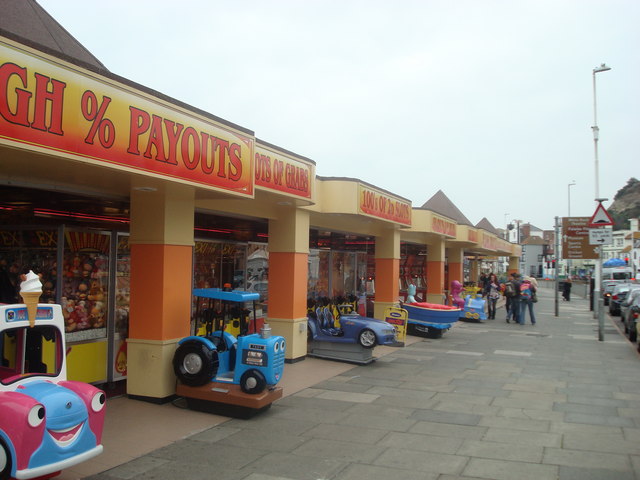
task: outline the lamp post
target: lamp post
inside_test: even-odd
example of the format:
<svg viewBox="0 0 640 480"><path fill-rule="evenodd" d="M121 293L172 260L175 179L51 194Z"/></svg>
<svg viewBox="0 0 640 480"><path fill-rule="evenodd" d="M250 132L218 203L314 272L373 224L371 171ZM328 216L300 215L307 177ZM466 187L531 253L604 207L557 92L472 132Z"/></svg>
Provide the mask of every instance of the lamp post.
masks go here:
<svg viewBox="0 0 640 480"><path fill-rule="evenodd" d="M504 217L504 224L506 225L505 236L505 240L509 241L509 230L507 220L507 216L511 214L505 212Z"/></svg>
<svg viewBox="0 0 640 480"><path fill-rule="evenodd" d="M571 208L570 191L570 187L576 185L575 180L573 180L572 183L568 183L568 217L572 217L570 212ZM572 264L571 259L567 259L567 276L571 274L571 270Z"/></svg>
<svg viewBox="0 0 640 480"><path fill-rule="evenodd" d="M599 192L599 163L598 152L599 130L597 123L596 80L596 74L610 70L612 69L603 63L599 67L595 67L592 72L593 92L594 124L592 127L594 142L595 172L595 198L597 202L600 197ZM600 246L598 258L596 262L596 266L594 292L594 300L598 301L594 303L594 307L598 321L598 341L604 341L604 308L603 298L601 298L602 256L602 246Z"/></svg>
<svg viewBox="0 0 640 480"><path fill-rule="evenodd" d="M571 217L571 212L570 214L571 207L570 198L570 187L576 185L575 180L573 180L571 184L570 182L568 185L568 217Z"/></svg>

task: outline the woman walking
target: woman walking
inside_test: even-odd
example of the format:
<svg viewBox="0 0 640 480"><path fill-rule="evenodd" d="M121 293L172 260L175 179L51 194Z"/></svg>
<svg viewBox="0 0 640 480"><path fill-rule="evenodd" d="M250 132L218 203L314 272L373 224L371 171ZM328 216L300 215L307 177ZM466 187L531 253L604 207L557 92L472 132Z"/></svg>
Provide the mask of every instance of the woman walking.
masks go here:
<svg viewBox="0 0 640 480"><path fill-rule="evenodd" d="M525 278L520 287L520 314L519 323L523 326L526 322L526 311L528 306L531 324L536 324L533 305L537 290L535 286L529 278Z"/></svg>
<svg viewBox="0 0 640 480"><path fill-rule="evenodd" d="M501 287L496 275L492 273L489 276L485 284L484 294L487 298L488 308L488 319L495 319L496 310L496 306L497 302L500 297L500 289Z"/></svg>

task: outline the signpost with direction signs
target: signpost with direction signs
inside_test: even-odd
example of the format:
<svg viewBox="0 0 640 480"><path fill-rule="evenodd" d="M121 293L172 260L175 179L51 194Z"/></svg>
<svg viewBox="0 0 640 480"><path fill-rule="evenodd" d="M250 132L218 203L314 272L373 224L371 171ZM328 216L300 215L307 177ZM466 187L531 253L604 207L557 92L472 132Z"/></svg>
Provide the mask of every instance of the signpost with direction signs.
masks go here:
<svg viewBox="0 0 640 480"><path fill-rule="evenodd" d="M589 245L613 245L613 235L611 229L601 228L596 229L589 229Z"/></svg>
<svg viewBox="0 0 640 480"><path fill-rule="evenodd" d="M594 247L589 241L589 229L590 217L564 217L562 220L562 259L598 259L597 247Z"/></svg>

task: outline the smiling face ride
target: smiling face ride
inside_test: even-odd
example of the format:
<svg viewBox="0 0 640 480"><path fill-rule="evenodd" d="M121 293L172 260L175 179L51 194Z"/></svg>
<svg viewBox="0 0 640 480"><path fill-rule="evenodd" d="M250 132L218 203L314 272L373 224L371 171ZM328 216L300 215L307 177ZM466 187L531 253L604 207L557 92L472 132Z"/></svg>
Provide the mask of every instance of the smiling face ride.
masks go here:
<svg viewBox="0 0 640 480"><path fill-rule="evenodd" d="M38 304L34 319L30 317L25 304L0 305L0 450L0 479L30 479L52 474L87 460L101 453L103 449L101 442L104 419L106 398L104 392L89 384L66 380L66 367L63 319L60 305Z"/></svg>

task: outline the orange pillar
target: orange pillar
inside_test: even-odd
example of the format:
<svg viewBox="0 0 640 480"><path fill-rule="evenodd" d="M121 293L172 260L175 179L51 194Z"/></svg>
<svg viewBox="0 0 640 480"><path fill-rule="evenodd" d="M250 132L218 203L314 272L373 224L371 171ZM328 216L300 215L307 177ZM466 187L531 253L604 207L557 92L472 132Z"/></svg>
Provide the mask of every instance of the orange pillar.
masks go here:
<svg viewBox="0 0 640 480"><path fill-rule="evenodd" d="M156 190L139 190L134 187L131 193L131 259L129 337L127 341L127 394L158 401L175 395L175 378L171 364L177 341L190 334L193 247L194 239L194 193L192 187L149 181Z"/></svg>
<svg viewBox="0 0 640 480"><path fill-rule="evenodd" d="M400 270L399 266L400 258L400 232L396 229L386 229L382 236L376 236L375 255L375 276L376 284L375 289L374 318L380 319L384 319L384 313L387 307L398 305L399 289L399 278Z"/></svg>
<svg viewBox="0 0 640 480"><path fill-rule="evenodd" d="M304 359L307 351L306 318L306 309L308 270L309 216L307 211L290 208L281 208L278 212L278 218L269 220L269 275L268 298L268 321L274 334L284 336L287 342L286 359L292 361Z"/></svg>
<svg viewBox="0 0 640 480"><path fill-rule="evenodd" d="M427 302L431 303L442 304L444 299L443 297L444 293L445 253L445 244L444 240L435 240L428 244L426 268L427 276Z"/></svg>
<svg viewBox="0 0 640 480"><path fill-rule="evenodd" d="M462 285L464 282L463 274L464 256L464 248L454 247L447 249L448 277L448 283L444 289L451 290L451 283L455 280L459 281Z"/></svg>

